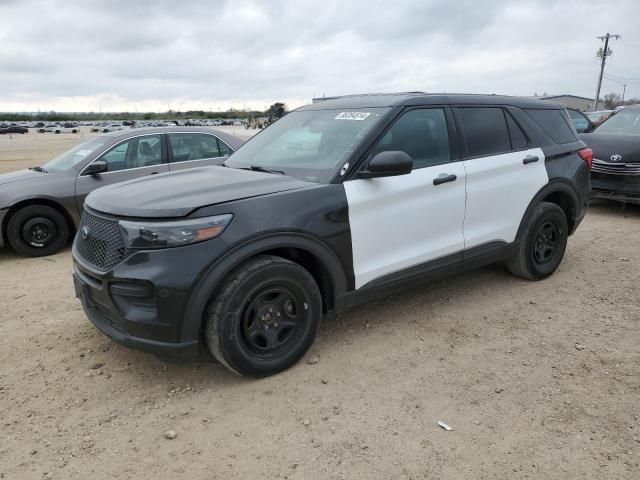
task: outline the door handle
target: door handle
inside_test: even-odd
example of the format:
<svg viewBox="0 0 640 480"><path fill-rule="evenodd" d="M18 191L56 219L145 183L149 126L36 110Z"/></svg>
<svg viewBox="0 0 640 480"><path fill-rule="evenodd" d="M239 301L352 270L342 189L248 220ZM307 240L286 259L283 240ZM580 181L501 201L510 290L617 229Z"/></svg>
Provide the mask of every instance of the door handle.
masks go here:
<svg viewBox="0 0 640 480"><path fill-rule="evenodd" d="M433 185L437 185L436 186L441 184L455 181L457 178L457 176L453 174L443 174L433 179Z"/></svg>
<svg viewBox="0 0 640 480"><path fill-rule="evenodd" d="M538 156L528 156L523 159L523 164L525 165L536 162L540 159L539 158Z"/></svg>
<svg viewBox="0 0 640 480"><path fill-rule="evenodd" d="M152 172L148 175L156 175L160 172Z"/></svg>

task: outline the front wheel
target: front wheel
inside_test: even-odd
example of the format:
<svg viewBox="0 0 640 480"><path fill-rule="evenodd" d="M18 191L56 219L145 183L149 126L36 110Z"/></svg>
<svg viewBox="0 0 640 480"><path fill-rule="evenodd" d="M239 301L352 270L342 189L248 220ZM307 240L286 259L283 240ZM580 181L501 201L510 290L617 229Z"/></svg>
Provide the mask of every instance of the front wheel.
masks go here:
<svg viewBox="0 0 640 480"><path fill-rule="evenodd" d="M51 255L62 249L66 244L69 237L69 227L66 220L62 214L53 208L45 205L30 205L19 210L8 220L7 235L10 245L19 253L26 256L37 257Z"/></svg>
<svg viewBox="0 0 640 480"><path fill-rule="evenodd" d="M250 260L231 273L208 309L205 330L205 339L209 349L217 360L235 373L256 378L268 376L282 371L292 366L308 351L316 336L322 317L321 294L315 281L308 271L295 263L280 257L263 255Z"/></svg>
<svg viewBox="0 0 640 480"><path fill-rule="evenodd" d="M562 261L566 248L568 237L568 225L564 211L556 204L545 202L541 202L533 212L517 246L515 254L506 264L510 272L517 276L530 280L538 280L546 278L556 270Z"/></svg>

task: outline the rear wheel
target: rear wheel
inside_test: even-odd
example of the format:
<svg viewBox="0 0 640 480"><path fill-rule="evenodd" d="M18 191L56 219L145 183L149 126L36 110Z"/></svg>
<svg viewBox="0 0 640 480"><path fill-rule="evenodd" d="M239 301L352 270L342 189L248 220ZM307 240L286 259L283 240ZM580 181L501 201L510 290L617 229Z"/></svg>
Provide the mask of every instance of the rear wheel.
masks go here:
<svg viewBox="0 0 640 480"><path fill-rule="evenodd" d="M30 205L19 210L9 218L7 230L8 241L15 250L22 255L34 257L51 255L57 252L66 245L69 235L69 228L66 220L63 215L52 207L41 205Z"/></svg>
<svg viewBox="0 0 640 480"><path fill-rule="evenodd" d="M564 212L557 204L542 202L535 209L522 235L515 254L507 263L507 267L514 275L531 280L538 280L548 277L557 269L561 262L565 253L568 236L568 223Z"/></svg>
<svg viewBox="0 0 640 480"><path fill-rule="evenodd" d="M206 342L211 352L218 361L238 374L253 377L264 377L280 372L294 365L307 351L314 341L322 316L321 296L317 285L310 273L297 264L279 257L266 255L250 260L231 274L208 309L205 331Z"/></svg>

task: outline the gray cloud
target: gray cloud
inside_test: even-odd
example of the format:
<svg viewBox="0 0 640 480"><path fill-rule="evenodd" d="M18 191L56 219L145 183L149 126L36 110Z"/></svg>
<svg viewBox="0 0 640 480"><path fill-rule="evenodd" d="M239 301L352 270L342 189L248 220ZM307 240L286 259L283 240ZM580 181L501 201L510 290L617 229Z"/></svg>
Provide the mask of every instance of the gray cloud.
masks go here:
<svg viewBox="0 0 640 480"><path fill-rule="evenodd" d="M167 109L249 107L263 108L265 104L282 99L294 105L308 102L313 95L379 91L418 90L502 93L521 95L548 92L593 96L597 71L596 49L601 45L595 37L607 31L623 34L623 39L611 45L614 51L608 72L628 80L627 94L640 96L640 36L635 25L640 9L637 0L583 2L579 0L512 2L506 1L389 0L267 1L172 1L130 0L71 2L66 1L0 0L0 86L0 111L46 109L69 110ZM619 81L606 80L605 92L622 90Z"/></svg>

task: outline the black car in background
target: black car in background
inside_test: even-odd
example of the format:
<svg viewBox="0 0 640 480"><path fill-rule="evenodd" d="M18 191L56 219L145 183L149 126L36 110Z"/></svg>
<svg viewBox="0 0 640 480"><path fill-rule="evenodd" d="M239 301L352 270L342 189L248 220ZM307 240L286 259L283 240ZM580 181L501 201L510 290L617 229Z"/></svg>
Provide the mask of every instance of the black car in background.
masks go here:
<svg viewBox="0 0 640 480"><path fill-rule="evenodd" d="M0 134L8 134L12 133L25 134L29 132L27 127L17 126L11 125L13 126L8 126L4 127L0 126Z"/></svg>
<svg viewBox="0 0 640 480"><path fill-rule="evenodd" d="M640 105L635 105L620 111L606 120L592 132L581 135L584 142L593 150L594 156L591 174L592 198L608 199L628 203L640 204Z"/></svg>

